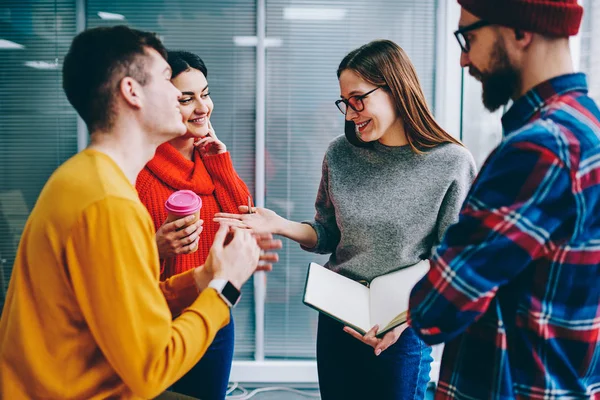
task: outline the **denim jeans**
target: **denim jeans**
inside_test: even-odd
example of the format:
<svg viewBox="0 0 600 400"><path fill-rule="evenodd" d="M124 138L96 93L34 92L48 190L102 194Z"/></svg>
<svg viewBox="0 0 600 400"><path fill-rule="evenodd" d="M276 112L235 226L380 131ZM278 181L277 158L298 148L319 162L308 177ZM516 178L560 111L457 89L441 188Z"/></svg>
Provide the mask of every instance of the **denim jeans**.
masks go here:
<svg viewBox="0 0 600 400"><path fill-rule="evenodd" d="M375 356L373 348L359 341L343 331L342 324L320 313L317 338L317 361L320 391L323 400L351 399L370 400L401 400L424 399L431 369L431 348L418 338L412 328L407 328L402 334L397 342L379 355Z"/></svg>
<svg viewBox="0 0 600 400"><path fill-rule="evenodd" d="M221 329L217 334L214 340L198 363L185 375L172 386L171 391L204 400L221 400L225 399L232 363L234 348L234 322L231 317L229 324Z"/></svg>

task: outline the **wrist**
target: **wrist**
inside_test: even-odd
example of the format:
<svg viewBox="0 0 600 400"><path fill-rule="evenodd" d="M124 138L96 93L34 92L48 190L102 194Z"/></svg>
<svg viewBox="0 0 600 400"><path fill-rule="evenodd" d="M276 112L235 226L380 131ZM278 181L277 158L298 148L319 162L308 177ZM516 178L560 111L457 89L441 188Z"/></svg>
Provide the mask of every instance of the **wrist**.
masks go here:
<svg viewBox="0 0 600 400"><path fill-rule="evenodd" d="M207 288L210 282L213 278L213 276L203 265L195 268L193 274L196 285L199 291L201 291Z"/></svg>
<svg viewBox="0 0 600 400"><path fill-rule="evenodd" d="M289 230L290 221L278 215L277 214L276 218L273 231L272 234L274 234L287 237L286 232L290 231Z"/></svg>
<svg viewBox="0 0 600 400"><path fill-rule="evenodd" d="M215 273L213 277L212 276L212 280L225 280L230 282L236 289L241 290L241 286L242 287L244 282L241 282L237 279L228 275L229 274L221 272L219 273Z"/></svg>

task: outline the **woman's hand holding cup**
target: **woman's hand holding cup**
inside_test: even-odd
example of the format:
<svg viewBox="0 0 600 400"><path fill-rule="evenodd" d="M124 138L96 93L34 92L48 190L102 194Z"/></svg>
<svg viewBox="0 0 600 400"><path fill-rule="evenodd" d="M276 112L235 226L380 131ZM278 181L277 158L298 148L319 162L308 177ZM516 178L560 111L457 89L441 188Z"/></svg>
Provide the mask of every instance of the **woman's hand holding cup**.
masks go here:
<svg viewBox="0 0 600 400"><path fill-rule="evenodd" d="M164 205L167 212L167 217L164 224L160 227L156 233L156 237L159 253L161 259L168 259L181 254L188 254L197 250L198 246L199 236L202 231L202 226L203 222L200 218L200 211L202 204L200 197L190 190L181 190L171 194Z"/></svg>

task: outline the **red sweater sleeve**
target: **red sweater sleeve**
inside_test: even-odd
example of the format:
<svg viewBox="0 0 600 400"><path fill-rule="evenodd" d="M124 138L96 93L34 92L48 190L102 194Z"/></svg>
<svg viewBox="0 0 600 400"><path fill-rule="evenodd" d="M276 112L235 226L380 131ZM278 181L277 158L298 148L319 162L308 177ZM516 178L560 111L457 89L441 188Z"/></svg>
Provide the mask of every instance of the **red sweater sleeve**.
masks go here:
<svg viewBox="0 0 600 400"><path fill-rule="evenodd" d="M178 316L185 308L189 307L198 296L199 292L196 285L193 274L193 269L173 276L169 279L165 274L165 260L161 260L161 279L160 288L167 301L173 317ZM166 217L162 201L157 200L159 196L151 196L155 191L165 185L159 180L145 167L138 176L136 183L136 188L141 201L144 205L152 218L155 227L155 231L162 225ZM153 188L154 192L150 189Z"/></svg>
<svg viewBox="0 0 600 400"><path fill-rule="evenodd" d="M225 153L204 157L203 162L212 179L215 186L215 196L223 212L232 213L239 213L238 206L243 205L247 205L250 193L246 185L236 172L233 166L229 151Z"/></svg>

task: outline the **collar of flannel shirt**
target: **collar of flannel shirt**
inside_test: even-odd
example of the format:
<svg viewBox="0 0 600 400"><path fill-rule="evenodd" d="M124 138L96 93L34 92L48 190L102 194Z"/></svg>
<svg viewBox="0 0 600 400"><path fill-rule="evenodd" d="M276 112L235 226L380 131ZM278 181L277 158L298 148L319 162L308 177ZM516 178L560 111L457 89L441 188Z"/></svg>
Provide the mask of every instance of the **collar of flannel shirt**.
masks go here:
<svg viewBox="0 0 600 400"><path fill-rule="evenodd" d="M502 118L502 123L505 136L506 135L522 127L539 111L552 100L555 96L559 96L572 91L579 91L587 95L588 87L586 77L584 73L573 73L559 76L543 82L532 89L515 101L515 102Z"/></svg>

